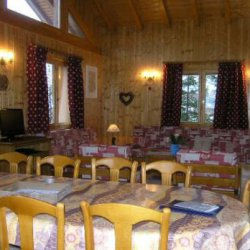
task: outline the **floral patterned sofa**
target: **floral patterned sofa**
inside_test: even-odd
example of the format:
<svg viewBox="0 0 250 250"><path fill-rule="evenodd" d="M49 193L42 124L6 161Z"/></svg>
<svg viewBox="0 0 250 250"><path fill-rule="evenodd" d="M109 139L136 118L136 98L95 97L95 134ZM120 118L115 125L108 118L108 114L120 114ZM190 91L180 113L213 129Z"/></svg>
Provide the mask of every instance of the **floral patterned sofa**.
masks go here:
<svg viewBox="0 0 250 250"><path fill-rule="evenodd" d="M91 144L96 143L96 133L93 129L89 128L86 128L82 129L62 129L54 130L50 131L49 135L48 135L51 139L51 149L50 154L60 154L70 156L75 156L79 154L79 146L82 144Z"/></svg>
<svg viewBox="0 0 250 250"><path fill-rule="evenodd" d="M170 140L169 138L171 134L182 134L186 142L185 145L181 145L181 149L176 156L176 161L193 166L191 182L192 186L219 191L227 194L234 195L239 193L240 184L241 168L241 164L250 164L250 130L234 130L214 129L206 127L202 128L172 127L162 127L154 126L152 127L135 127L133 133L133 145L131 150L133 157L139 157L143 159L150 159L149 155L154 155L163 156L162 159L166 156L170 155Z"/></svg>
<svg viewBox="0 0 250 250"><path fill-rule="evenodd" d="M133 138L132 155L135 157L144 157L151 154L160 155L170 155L170 140L169 138L171 134L181 134L186 142L185 145L181 145L181 151L187 152L187 150L194 151L192 150L201 151L209 151L212 157L214 152L236 153L238 163L250 164L250 130L237 130L215 129L207 127L202 128L174 127L164 127L160 128L159 126L145 127L139 126L134 128L133 133Z"/></svg>

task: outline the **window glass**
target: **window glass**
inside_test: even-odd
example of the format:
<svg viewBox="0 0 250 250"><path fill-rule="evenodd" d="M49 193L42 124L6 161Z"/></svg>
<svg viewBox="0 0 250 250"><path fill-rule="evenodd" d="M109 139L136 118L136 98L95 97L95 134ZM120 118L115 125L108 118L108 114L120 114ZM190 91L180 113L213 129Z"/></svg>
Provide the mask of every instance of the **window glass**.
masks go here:
<svg viewBox="0 0 250 250"><path fill-rule="evenodd" d="M48 63L46 64L46 68L48 87L48 91L49 113L49 118L50 124L55 124L53 125L61 124L65 125L70 124L69 108L68 101L67 75L67 68L60 64L54 63Z"/></svg>
<svg viewBox="0 0 250 250"><path fill-rule="evenodd" d="M183 75L182 78L182 95L181 116L181 121L184 122L198 122L199 120L199 111L200 81L200 75L191 74L189 75Z"/></svg>
<svg viewBox="0 0 250 250"><path fill-rule="evenodd" d="M48 95L49 113L49 120L50 124L55 123L55 100L56 100L55 96L55 92L54 85L55 87L54 78L53 71L54 73L53 65L49 63L47 63L46 66L47 81L48 87Z"/></svg>
<svg viewBox="0 0 250 250"><path fill-rule="evenodd" d="M21 14L29 17L36 20L41 21L37 14L36 14L30 6L26 1L27 0L18 0L18 5L16 0L7 0L7 8L11 10Z"/></svg>
<svg viewBox="0 0 250 250"><path fill-rule="evenodd" d="M68 99L68 84L67 71L67 67L63 66L60 66L59 69L59 78L57 91L58 95L58 123L63 124L69 124L70 122L69 108Z"/></svg>
<svg viewBox="0 0 250 250"><path fill-rule="evenodd" d="M84 33L82 32L80 27L78 25L70 13L68 16L68 32L79 37L84 37Z"/></svg>
<svg viewBox="0 0 250 250"><path fill-rule="evenodd" d="M206 83L205 92L205 122L210 123L212 123L214 118L214 111L216 94L217 86L217 81L218 75L216 74L206 74L205 79L205 85Z"/></svg>
<svg viewBox="0 0 250 250"><path fill-rule="evenodd" d="M59 17L60 19L60 0L7 0L7 8L11 10L21 14L29 17L38 21L40 21L52 26L59 28L60 26Z"/></svg>

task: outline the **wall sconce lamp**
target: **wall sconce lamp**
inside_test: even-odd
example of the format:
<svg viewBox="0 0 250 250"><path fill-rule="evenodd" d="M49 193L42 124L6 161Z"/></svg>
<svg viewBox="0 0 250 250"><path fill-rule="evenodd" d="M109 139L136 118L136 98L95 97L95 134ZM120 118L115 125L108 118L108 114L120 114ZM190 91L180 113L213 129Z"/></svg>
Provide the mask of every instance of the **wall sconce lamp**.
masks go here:
<svg viewBox="0 0 250 250"><path fill-rule="evenodd" d="M120 130L116 124L110 124L107 130L107 132L112 133L112 142L111 140L112 145L116 145L116 140L115 133L116 133L120 132Z"/></svg>
<svg viewBox="0 0 250 250"><path fill-rule="evenodd" d="M147 88L147 90L151 90L152 87L151 87L154 82L154 81L158 75L158 72L156 71L150 70L146 70L142 72L142 76L144 80L145 79L144 87L145 85Z"/></svg>
<svg viewBox="0 0 250 250"><path fill-rule="evenodd" d="M155 72L153 71L144 71L142 74L143 78L149 82L150 82L154 81L155 77Z"/></svg>
<svg viewBox="0 0 250 250"><path fill-rule="evenodd" d="M0 65L3 66L7 66L7 64L11 64L13 61L14 57L14 53L9 51L4 50L0 50Z"/></svg>
<svg viewBox="0 0 250 250"><path fill-rule="evenodd" d="M142 74L143 78L149 82L154 81L155 77L156 77L156 73L153 71L144 71Z"/></svg>

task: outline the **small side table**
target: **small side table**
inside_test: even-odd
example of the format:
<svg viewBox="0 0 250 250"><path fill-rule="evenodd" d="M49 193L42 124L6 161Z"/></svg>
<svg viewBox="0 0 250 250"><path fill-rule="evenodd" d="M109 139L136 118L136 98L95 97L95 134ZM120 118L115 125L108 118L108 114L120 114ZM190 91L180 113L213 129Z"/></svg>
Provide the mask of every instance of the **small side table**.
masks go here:
<svg viewBox="0 0 250 250"><path fill-rule="evenodd" d="M131 149L129 145L122 145L124 146L116 145L107 145L99 144L101 145L93 144L83 144L79 146L79 154L78 158L81 159L83 167L80 168L80 175L82 175L84 179L85 178L91 178L91 158L95 158L100 159L98 158L113 157L119 157L131 159ZM108 179L109 174L109 170L106 168L98 168L97 171L97 175L104 177L101 179ZM129 171L126 169L122 170L121 169L120 177L125 179L129 179Z"/></svg>
<svg viewBox="0 0 250 250"><path fill-rule="evenodd" d="M128 145L122 145L124 146L116 145L102 145L104 144L96 145L83 144L79 146L79 155L83 156L100 157L116 157L131 158L131 147Z"/></svg>
<svg viewBox="0 0 250 250"><path fill-rule="evenodd" d="M176 157L175 156L171 154L169 149L150 149L145 152L145 161L148 163L155 161L163 160L172 161L176 161Z"/></svg>

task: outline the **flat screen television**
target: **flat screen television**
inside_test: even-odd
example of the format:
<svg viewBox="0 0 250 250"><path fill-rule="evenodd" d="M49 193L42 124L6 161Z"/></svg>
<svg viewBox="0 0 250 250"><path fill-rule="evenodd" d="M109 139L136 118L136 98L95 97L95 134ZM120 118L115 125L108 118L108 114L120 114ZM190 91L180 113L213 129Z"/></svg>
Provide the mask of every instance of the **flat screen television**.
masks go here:
<svg viewBox="0 0 250 250"><path fill-rule="evenodd" d="M0 122L1 136L3 137L7 137L8 141L9 140L13 139L16 135L20 135L25 134L24 121L23 114L23 110L21 109L3 109L5 110L0 110Z"/></svg>

